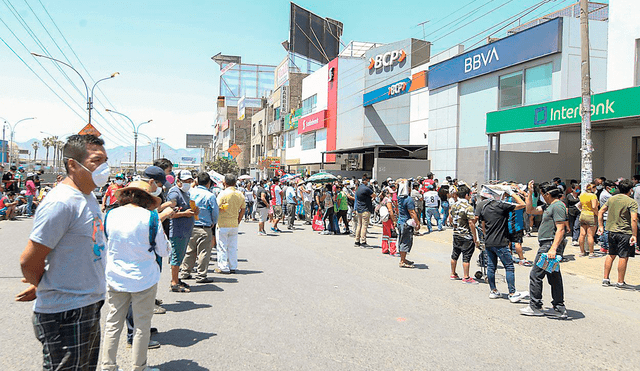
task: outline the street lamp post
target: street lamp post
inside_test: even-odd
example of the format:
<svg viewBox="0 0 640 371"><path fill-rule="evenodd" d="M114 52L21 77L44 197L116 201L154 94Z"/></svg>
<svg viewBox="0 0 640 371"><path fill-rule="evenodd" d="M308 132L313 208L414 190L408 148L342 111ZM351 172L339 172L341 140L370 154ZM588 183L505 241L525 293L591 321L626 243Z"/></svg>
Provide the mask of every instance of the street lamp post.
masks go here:
<svg viewBox="0 0 640 371"><path fill-rule="evenodd" d="M155 159L155 149L153 143L153 139L150 138L150 137L143 133L138 133L148 139L152 150L152 160L151 162L153 163Z"/></svg>
<svg viewBox="0 0 640 371"><path fill-rule="evenodd" d="M141 123L136 126L133 121L133 120L128 117L128 116L124 114L110 109L106 109L106 111L120 115L128 119L132 126L134 135L134 175L137 174L137 141L139 129L142 125L152 122L153 120L151 119L147 121Z"/></svg>
<svg viewBox="0 0 640 371"><path fill-rule="evenodd" d="M88 116L88 123L91 124L91 112L93 108L93 100L94 90L97 84L105 80L111 79L119 75L119 72L115 72L108 77L103 78L95 82L90 91L86 82L82 75L72 66L64 62L57 59L51 57L38 54L32 52L31 54L36 57L48 59L64 65L72 69L81 79L84 85L86 93L87 104Z"/></svg>
<svg viewBox="0 0 640 371"><path fill-rule="evenodd" d="M12 148L14 144L14 139L15 129L20 122L28 120L35 119L35 117L31 117L22 119L18 121L14 124L12 125L5 119L0 117L4 122L4 123L8 125L10 130L10 135L9 156L9 164L11 165L13 162L13 152ZM4 138L4 124L3 126L3 140Z"/></svg>

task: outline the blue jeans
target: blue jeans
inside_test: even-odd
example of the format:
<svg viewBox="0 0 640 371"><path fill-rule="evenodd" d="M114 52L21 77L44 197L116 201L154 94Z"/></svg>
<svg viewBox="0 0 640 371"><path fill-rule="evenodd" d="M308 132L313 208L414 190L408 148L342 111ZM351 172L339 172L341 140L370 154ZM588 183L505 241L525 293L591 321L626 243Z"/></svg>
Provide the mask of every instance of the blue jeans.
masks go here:
<svg viewBox="0 0 640 371"><path fill-rule="evenodd" d="M426 218L426 222L425 222L428 228L429 234L432 230L431 219L433 217L437 220L438 230L441 231L442 229L442 221L439 213L438 208L431 207L427 207L426 209L425 207Z"/></svg>
<svg viewBox="0 0 640 371"><path fill-rule="evenodd" d="M605 230L604 230L603 234L599 237L600 246L603 248L608 250L609 246L608 240L609 232ZM607 227L606 226L607 221L605 219L603 222L603 227Z"/></svg>
<svg viewBox="0 0 640 371"><path fill-rule="evenodd" d="M32 209L34 196L30 195L32 196L27 195L29 196L26 196L27 202L27 209L26 211L28 216L31 216L32 214Z"/></svg>
<svg viewBox="0 0 640 371"><path fill-rule="evenodd" d="M448 219L449 213L449 209L450 209L448 201L442 201L441 205L442 213L442 222L443 226L445 224L447 219Z"/></svg>
<svg viewBox="0 0 640 371"><path fill-rule="evenodd" d="M508 247L487 247L486 249L488 258L487 265L487 275L491 291L496 290L495 278L495 274L497 266L497 260L499 258L506 270L506 277L509 293L511 294L516 292L515 285L515 281L514 264Z"/></svg>

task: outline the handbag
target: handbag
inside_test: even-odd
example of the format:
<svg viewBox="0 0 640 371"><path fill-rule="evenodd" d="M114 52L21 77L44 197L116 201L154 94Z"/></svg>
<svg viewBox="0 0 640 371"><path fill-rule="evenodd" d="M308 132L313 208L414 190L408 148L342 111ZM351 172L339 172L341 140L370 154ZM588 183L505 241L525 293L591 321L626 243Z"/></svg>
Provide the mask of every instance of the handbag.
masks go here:
<svg viewBox="0 0 640 371"><path fill-rule="evenodd" d="M390 236L393 240L394 239L398 238L398 236L397 232L395 228L391 229L391 233Z"/></svg>
<svg viewBox="0 0 640 371"><path fill-rule="evenodd" d="M317 212L314 217L313 220L312 225L312 229L315 231L323 231L324 229L324 224L319 212Z"/></svg>
<svg viewBox="0 0 640 371"><path fill-rule="evenodd" d="M379 210L380 220L383 222L385 222L389 220L389 212L388 208L384 205L382 206L381 206Z"/></svg>

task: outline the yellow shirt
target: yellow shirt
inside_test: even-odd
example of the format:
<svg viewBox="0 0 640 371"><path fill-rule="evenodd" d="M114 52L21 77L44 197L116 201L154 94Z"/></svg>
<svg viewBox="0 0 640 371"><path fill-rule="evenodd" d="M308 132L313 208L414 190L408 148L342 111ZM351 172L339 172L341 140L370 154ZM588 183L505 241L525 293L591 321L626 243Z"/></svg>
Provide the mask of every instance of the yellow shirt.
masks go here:
<svg viewBox="0 0 640 371"><path fill-rule="evenodd" d="M237 191L235 187L228 187L219 194L217 198L219 209L218 226L221 228L234 228L238 227L238 218L240 210L246 207L244 195L241 192Z"/></svg>
<svg viewBox="0 0 640 371"><path fill-rule="evenodd" d="M585 192L580 194L579 198L582 208L582 214L585 215L595 215L594 210L592 207L592 200L596 200L597 201L597 197L594 193ZM597 202L596 203L597 206Z"/></svg>

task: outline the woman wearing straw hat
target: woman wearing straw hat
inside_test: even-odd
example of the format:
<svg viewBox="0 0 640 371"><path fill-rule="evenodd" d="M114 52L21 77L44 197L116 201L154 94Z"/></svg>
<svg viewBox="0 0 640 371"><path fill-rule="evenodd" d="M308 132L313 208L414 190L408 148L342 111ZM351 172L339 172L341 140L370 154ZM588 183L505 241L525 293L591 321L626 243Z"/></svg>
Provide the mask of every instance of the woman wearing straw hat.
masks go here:
<svg viewBox="0 0 640 371"><path fill-rule="evenodd" d="M104 349L102 359L102 370L118 370L116 360L119 338L123 328L129 305L133 307L135 330L132 347L132 355L133 371L158 369L147 367L147 352L150 336L150 328L158 282L160 278L160 268L156 260L156 255L163 257L169 256L171 247L160 224L156 209L161 204L161 199L152 195L149 183L142 181L134 181L124 188L117 190L115 194L121 207L112 210L106 215L104 229L108 239L106 272L108 313L105 328Z"/></svg>

